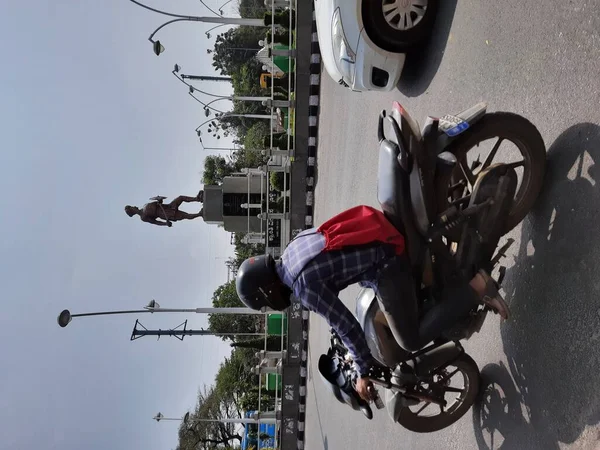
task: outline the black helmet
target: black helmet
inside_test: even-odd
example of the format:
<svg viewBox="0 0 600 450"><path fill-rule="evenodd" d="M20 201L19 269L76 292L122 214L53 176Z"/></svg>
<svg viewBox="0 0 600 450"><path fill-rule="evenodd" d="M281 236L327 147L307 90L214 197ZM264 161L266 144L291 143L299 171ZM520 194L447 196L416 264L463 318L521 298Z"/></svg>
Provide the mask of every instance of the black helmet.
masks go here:
<svg viewBox="0 0 600 450"><path fill-rule="evenodd" d="M275 262L271 255L262 255L249 258L242 263L238 270L236 280L236 288L238 296L245 305L254 310L261 310L266 307L277 310L282 310L286 308L290 305L290 300L291 290L280 281L275 269Z"/></svg>

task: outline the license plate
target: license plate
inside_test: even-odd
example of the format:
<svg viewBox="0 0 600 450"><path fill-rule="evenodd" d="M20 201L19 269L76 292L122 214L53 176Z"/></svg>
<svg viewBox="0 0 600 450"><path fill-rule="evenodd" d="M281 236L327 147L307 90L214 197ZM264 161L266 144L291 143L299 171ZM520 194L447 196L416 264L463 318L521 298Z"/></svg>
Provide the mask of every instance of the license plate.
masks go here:
<svg viewBox="0 0 600 450"><path fill-rule="evenodd" d="M446 134L451 137L457 136L469 128L469 123L456 116L450 115L446 115L439 119L439 128Z"/></svg>

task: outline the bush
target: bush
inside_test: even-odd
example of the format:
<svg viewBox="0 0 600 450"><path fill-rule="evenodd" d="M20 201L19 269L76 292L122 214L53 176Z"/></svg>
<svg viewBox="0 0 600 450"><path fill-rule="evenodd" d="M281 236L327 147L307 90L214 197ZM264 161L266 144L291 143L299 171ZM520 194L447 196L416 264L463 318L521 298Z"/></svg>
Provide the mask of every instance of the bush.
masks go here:
<svg viewBox="0 0 600 450"><path fill-rule="evenodd" d="M277 212L284 212L289 212L290 208L290 200L289 196L282 196L277 200L276 204L276 208ZM286 197L285 202L285 211L284 210L284 197Z"/></svg>
<svg viewBox="0 0 600 450"><path fill-rule="evenodd" d="M288 142L287 135L286 133L281 133L281 134L273 136L273 146L285 150L287 149ZM271 141L270 140L270 136L265 136L263 139L264 147L266 148L270 148ZM290 145L293 141L291 139Z"/></svg>
<svg viewBox="0 0 600 450"><path fill-rule="evenodd" d="M289 10L285 10L277 13L276 12L274 18L270 12L266 12L264 16L264 21L266 26L270 25L273 23L282 27L289 30L290 24L290 12L292 15L292 22L291 27L295 29L295 14Z"/></svg>
<svg viewBox="0 0 600 450"><path fill-rule="evenodd" d="M284 172L272 172L270 176L270 183L273 189L277 191L282 192L289 189L290 180L289 173L286 179L286 185L284 186Z"/></svg>
<svg viewBox="0 0 600 450"><path fill-rule="evenodd" d="M272 39L271 40L272 36L271 30L268 30L266 34L266 41L269 43L273 42L278 43L284 44L285 45L289 45L290 34L289 31L276 32L274 38Z"/></svg>

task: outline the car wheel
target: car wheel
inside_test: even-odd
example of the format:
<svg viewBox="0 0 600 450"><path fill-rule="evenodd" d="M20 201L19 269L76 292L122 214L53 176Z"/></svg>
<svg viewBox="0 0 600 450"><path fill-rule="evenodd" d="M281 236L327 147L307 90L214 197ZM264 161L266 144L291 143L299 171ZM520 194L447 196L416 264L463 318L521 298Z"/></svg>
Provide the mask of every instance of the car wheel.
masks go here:
<svg viewBox="0 0 600 450"><path fill-rule="evenodd" d="M368 36L375 44L385 50L392 52L403 53L426 39L429 35L434 23L438 4L438 0L364 0L362 6L363 22Z"/></svg>

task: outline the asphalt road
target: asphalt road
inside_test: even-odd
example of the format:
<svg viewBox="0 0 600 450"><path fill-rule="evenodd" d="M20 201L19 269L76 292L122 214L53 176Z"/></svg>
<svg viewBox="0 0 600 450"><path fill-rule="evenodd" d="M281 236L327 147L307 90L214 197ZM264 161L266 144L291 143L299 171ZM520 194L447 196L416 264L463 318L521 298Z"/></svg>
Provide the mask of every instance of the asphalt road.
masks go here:
<svg viewBox="0 0 600 450"><path fill-rule="evenodd" d="M392 423L385 411L376 411L372 421L336 402L325 390L316 370L317 356L327 348L327 323L313 315L311 321L306 448L310 450L379 449L520 449L600 449L600 276L600 187L596 162L600 155L600 1L539 1L444 0L430 45L418 56L409 59L397 91L387 94L351 93L323 74L316 196L316 225L345 208L361 203L376 205L376 119L379 112L398 99L419 122L429 115L456 113L482 100L488 103L489 111L509 111L523 114L539 127L549 153L545 188L533 212L511 235L517 240L507 260L509 271L504 285L514 318L502 326L496 316L489 317L481 332L465 345L482 370L486 394L476 407L451 428L429 435L413 434ZM356 289L350 288L340 296L353 309Z"/></svg>

